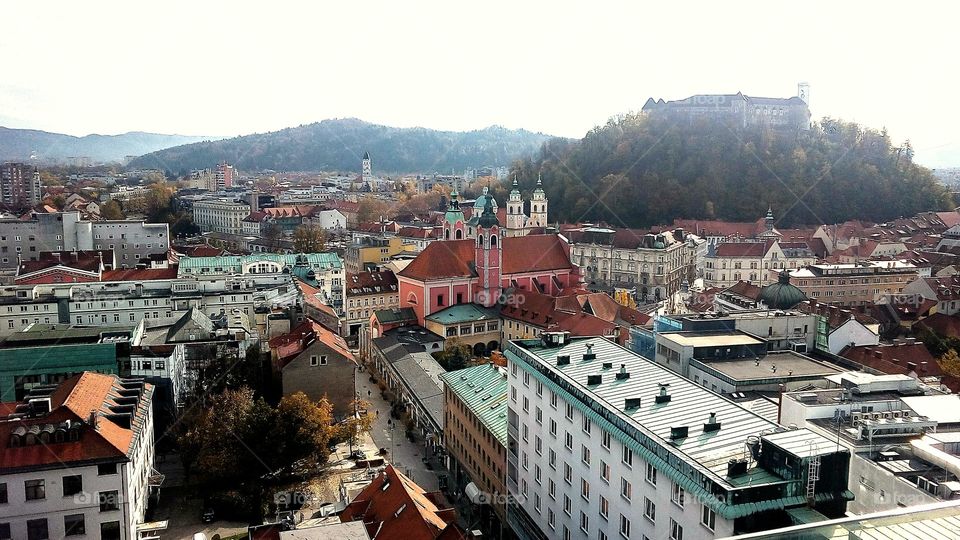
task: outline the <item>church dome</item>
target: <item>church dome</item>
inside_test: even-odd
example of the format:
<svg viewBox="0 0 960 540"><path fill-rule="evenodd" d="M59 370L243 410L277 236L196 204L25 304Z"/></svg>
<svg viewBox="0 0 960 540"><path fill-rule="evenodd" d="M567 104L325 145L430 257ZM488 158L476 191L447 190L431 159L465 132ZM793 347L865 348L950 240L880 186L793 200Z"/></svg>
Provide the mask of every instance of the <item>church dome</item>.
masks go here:
<svg viewBox="0 0 960 540"><path fill-rule="evenodd" d="M482 191L482 193L476 200L474 204L474 209L482 213L482 212L486 205L488 199L490 200L494 211L498 209L497 203L493 196L489 194L489 188L485 186Z"/></svg>
<svg viewBox="0 0 960 540"><path fill-rule="evenodd" d="M760 294L760 300L771 309L789 309L808 299L803 291L790 283L790 274L785 270L779 274L777 283L772 284L762 287Z"/></svg>

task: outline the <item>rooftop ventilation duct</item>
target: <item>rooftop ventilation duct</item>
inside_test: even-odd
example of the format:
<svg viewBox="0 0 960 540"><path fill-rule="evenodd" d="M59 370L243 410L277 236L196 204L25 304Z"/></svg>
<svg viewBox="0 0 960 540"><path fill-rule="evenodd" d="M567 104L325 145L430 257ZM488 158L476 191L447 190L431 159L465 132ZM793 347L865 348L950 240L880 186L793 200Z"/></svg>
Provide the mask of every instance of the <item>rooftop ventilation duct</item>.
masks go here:
<svg viewBox="0 0 960 540"><path fill-rule="evenodd" d="M708 433L715 432L719 431L721 427L721 423L717 420L717 416L715 412L710 412L708 420L703 426L703 432Z"/></svg>
<svg viewBox="0 0 960 540"><path fill-rule="evenodd" d="M629 378L630 377L630 373L626 371L626 369L625 364L621 364L619 372L615 376L617 380L625 380Z"/></svg>
<svg viewBox="0 0 960 540"><path fill-rule="evenodd" d="M671 397L668 391L669 383L658 383L659 389L659 394L655 398L655 403L660 404L667 403L671 401Z"/></svg>

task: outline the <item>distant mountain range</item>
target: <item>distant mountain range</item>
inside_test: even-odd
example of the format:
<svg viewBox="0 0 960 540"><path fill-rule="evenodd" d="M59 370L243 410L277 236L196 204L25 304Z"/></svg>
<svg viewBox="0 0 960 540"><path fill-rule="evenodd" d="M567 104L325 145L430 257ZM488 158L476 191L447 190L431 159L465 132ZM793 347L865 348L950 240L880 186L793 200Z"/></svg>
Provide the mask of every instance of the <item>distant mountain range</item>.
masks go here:
<svg viewBox="0 0 960 540"><path fill-rule="evenodd" d="M116 135L101 135L93 134L81 137L35 130L0 127L0 160L9 160L24 161L33 159L43 164L51 164L65 162L69 158L86 158L93 163L122 162L127 156L138 156L161 149L206 140L217 139L214 137L171 135L141 132L132 132Z"/></svg>
<svg viewBox="0 0 960 540"><path fill-rule="evenodd" d="M129 166L140 168L157 168L180 174L192 169L207 168L221 161L229 162L242 170L315 171L359 171L363 154L368 151L372 159L374 174L450 172L472 167L509 165L513 159L532 155L551 136L524 130L512 130L497 126L466 132L441 131L423 128L396 128L351 119L333 119L267 133L250 135L215 141L205 141L152 152L132 161Z"/></svg>

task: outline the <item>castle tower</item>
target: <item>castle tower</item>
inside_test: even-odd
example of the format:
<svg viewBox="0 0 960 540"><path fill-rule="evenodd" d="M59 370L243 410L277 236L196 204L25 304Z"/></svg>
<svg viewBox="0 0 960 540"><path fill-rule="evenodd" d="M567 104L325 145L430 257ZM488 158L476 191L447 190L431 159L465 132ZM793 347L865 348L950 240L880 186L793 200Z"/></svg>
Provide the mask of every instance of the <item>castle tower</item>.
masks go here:
<svg viewBox="0 0 960 540"><path fill-rule="evenodd" d="M538 173L537 186L533 193L531 204L530 218L528 222L528 227L547 227L547 209L548 201L542 186L542 179Z"/></svg>
<svg viewBox="0 0 960 540"><path fill-rule="evenodd" d="M809 83L802 82L798 84L798 92L797 96L808 106L810 105L810 87Z"/></svg>
<svg viewBox="0 0 960 540"><path fill-rule="evenodd" d="M507 206L506 228L507 230L506 234L510 236L522 236L526 218L523 209L523 203L516 178L513 179L513 188L509 195Z"/></svg>
<svg viewBox="0 0 960 540"><path fill-rule="evenodd" d="M443 240L460 240L466 238L465 229L465 222L464 215L459 203L459 195L455 188L451 193L450 200L443 224Z"/></svg>
<svg viewBox="0 0 960 540"><path fill-rule="evenodd" d="M476 270L479 277L478 292L474 301L489 308L498 302L501 292L501 275L502 247L501 229L489 197L479 219L475 247L475 258Z"/></svg>
<svg viewBox="0 0 960 540"><path fill-rule="evenodd" d="M365 182L372 179L372 166L370 157L368 152L365 152L362 159L362 169L361 180Z"/></svg>

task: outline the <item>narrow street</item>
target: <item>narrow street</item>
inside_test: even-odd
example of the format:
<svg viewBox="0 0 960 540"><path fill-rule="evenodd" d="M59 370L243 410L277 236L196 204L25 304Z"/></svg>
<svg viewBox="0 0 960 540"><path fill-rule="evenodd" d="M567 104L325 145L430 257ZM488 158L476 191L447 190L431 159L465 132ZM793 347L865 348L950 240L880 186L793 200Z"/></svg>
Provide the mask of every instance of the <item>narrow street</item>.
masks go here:
<svg viewBox="0 0 960 540"><path fill-rule="evenodd" d="M423 461L426 450L422 443L412 443L405 437L404 426L398 425L396 420L388 422L391 405L382 398L378 385L369 381L370 375L366 368L357 375L357 391L361 399L371 402L370 412L378 411L369 434L378 448L384 448L389 452L385 459L427 491L435 491L439 489L438 476L447 472L433 461L435 470L429 470Z"/></svg>

